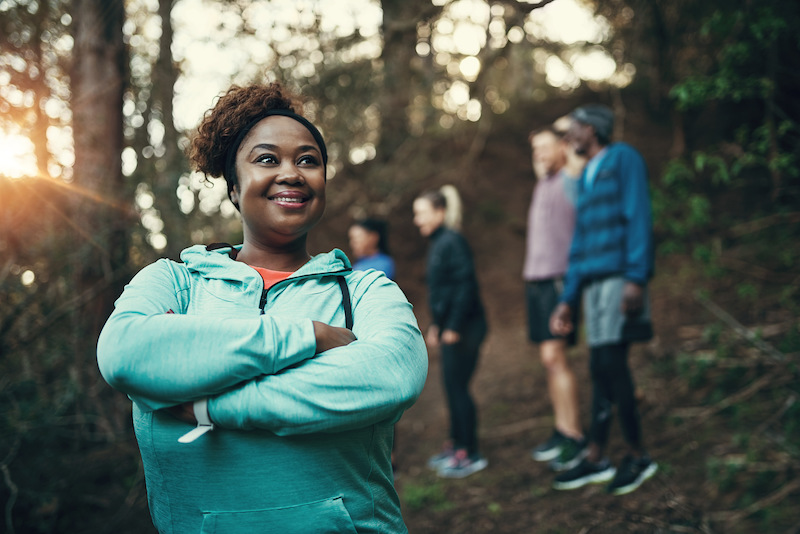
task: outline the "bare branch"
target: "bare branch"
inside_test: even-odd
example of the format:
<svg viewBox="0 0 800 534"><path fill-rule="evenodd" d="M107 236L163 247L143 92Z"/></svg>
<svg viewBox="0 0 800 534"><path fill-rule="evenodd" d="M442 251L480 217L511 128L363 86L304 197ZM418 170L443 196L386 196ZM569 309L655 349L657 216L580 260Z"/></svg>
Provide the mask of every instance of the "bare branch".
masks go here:
<svg viewBox="0 0 800 534"><path fill-rule="evenodd" d="M742 510L715 512L708 515L712 520L726 522L737 522L755 513L777 504L794 492L800 490L800 478L797 478L787 483L771 494L753 503Z"/></svg>
<svg viewBox="0 0 800 534"><path fill-rule="evenodd" d="M776 370L764 375L744 388L713 405L708 407L695 407L672 410L672 414L681 417L696 417L697 419L692 422L691 426L695 426L717 413L735 404L743 401L751 397L760 390L769 385L783 385L794 381L794 377L790 374Z"/></svg>
<svg viewBox="0 0 800 534"><path fill-rule="evenodd" d="M11 478L10 472L8 468L9 464L12 463L18 451L20 444L20 438L17 434L15 441L6 457L0 463L0 472L2 472L4 481L9 490L9 497L5 507L5 522L7 534L14 534L13 517L12 519L14 505L19 492L18 488Z"/></svg>
<svg viewBox="0 0 800 534"><path fill-rule="evenodd" d="M736 225L730 228L730 234L734 237L741 237L745 235L757 232L779 224L790 224L800 222L800 212L793 212L791 213L778 213Z"/></svg>
<svg viewBox="0 0 800 534"><path fill-rule="evenodd" d="M513 7L521 12L526 13L530 13L535 10L542 8L556 0L541 0L537 3L532 3L522 2L515 0L504 0L502 3L506 4Z"/></svg>
<svg viewBox="0 0 800 534"><path fill-rule="evenodd" d="M785 361L785 355L768 343L761 339L753 332L744 326L719 306L706 297L695 295L696 300L717 317L724 322L730 327L739 335L750 342L769 357L777 361L781 362Z"/></svg>

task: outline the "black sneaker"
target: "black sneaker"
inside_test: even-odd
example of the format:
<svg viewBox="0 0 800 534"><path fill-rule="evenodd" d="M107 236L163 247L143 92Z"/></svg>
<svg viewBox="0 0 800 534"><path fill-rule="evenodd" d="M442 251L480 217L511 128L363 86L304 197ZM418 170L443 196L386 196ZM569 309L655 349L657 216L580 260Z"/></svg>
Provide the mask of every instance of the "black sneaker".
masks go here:
<svg viewBox="0 0 800 534"><path fill-rule="evenodd" d="M559 490L567 490L579 488L591 483L600 483L609 481L614 477L616 470L606 458L597 463L590 462L584 458L573 468L556 476L553 483L553 488Z"/></svg>
<svg viewBox="0 0 800 534"><path fill-rule="evenodd" d="M567 438L556 429L554 429L552 434L549 439L532 450L531 455L534 460L539 461L549 461L558 457L562 450L563 443Z"/></svg>
<svg viewBox="0 0 800 534"><path fill-rule="evenodd" d="M569 437L565 437L562 446L560 454L549 463L549 467L554 471L565 471L571 469L576 466L587 456L588 452L587 445L588 443L586 439L576 440Z"/></svg>
<svg viewBox="0 0 800 534"><path fill-rule="evenodd" d="M658 468L657 464L651 460L649 456L645 455L638 459L628 455L623 460L613 480L606 490L613 495L621 495L629 493L635 490L645 481L652 477L656 472Z"/></svg>

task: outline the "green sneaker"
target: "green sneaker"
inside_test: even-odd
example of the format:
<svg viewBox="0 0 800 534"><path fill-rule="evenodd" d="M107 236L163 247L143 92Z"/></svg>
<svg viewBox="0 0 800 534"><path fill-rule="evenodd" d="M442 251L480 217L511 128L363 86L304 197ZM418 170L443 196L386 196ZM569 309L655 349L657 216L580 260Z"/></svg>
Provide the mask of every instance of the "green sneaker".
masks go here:
<svg viewBox="0 0 800 534"><path fill-rule="evenodd" d="M569 437L565 437L559 455L548 464L552 470L557 472L569 470L576 466L587 456L588 452L587 446L588 442L585 438L580 440L576 440Z"/></svg>
<svg viewBox="0 0 800 534"><path fill-rule="evenodd" d="M564 442L567 438L555 428L549 439L532 450L531 453L532 458L537 461L550 461L558 458L562 450Z"/></svg>

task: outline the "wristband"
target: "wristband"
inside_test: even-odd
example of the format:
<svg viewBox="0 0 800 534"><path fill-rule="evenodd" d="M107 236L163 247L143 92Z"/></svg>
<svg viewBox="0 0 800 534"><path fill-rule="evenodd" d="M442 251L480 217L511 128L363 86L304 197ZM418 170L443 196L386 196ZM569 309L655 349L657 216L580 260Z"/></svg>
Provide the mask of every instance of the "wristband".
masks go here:
<svg viewBox="0 0 800 534"><path fill-rule="evenodd" d="M191 443L214 428L213 424L209 417L207 405L208 399L204 398L193 402L193 410L198 426L182 436L177 440L181 443Z"/></svg>

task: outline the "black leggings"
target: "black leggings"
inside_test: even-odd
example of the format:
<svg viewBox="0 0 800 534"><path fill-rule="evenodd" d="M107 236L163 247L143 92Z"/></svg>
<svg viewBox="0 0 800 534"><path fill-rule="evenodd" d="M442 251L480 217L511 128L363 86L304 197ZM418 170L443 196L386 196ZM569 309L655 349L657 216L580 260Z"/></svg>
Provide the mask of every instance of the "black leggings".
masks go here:
<svg viewBox="0 0 800 534"><path fill-rule="evenodd" d="M465 448L470 455L478 451L477 436L477 419L476 408L469 391L469 383L477 364L480 346L486 334L487 327L484 319L480 319L466 326L459 342L455 344L441 344L442 377L450 414L450 436L453 441L455 448Z"/></svg>
<svg viewBox="0 0 800 534"><path fill-rule="evenodd" d="M590 432L591 441L603 448L607 445L612 417L612 405L616 402L623 435L629 446L637 450L641 449L641 428L633 382L628 364L628 342L594 347L590 351L590 368L593 387L592 410L592 418Z"/></svg>

